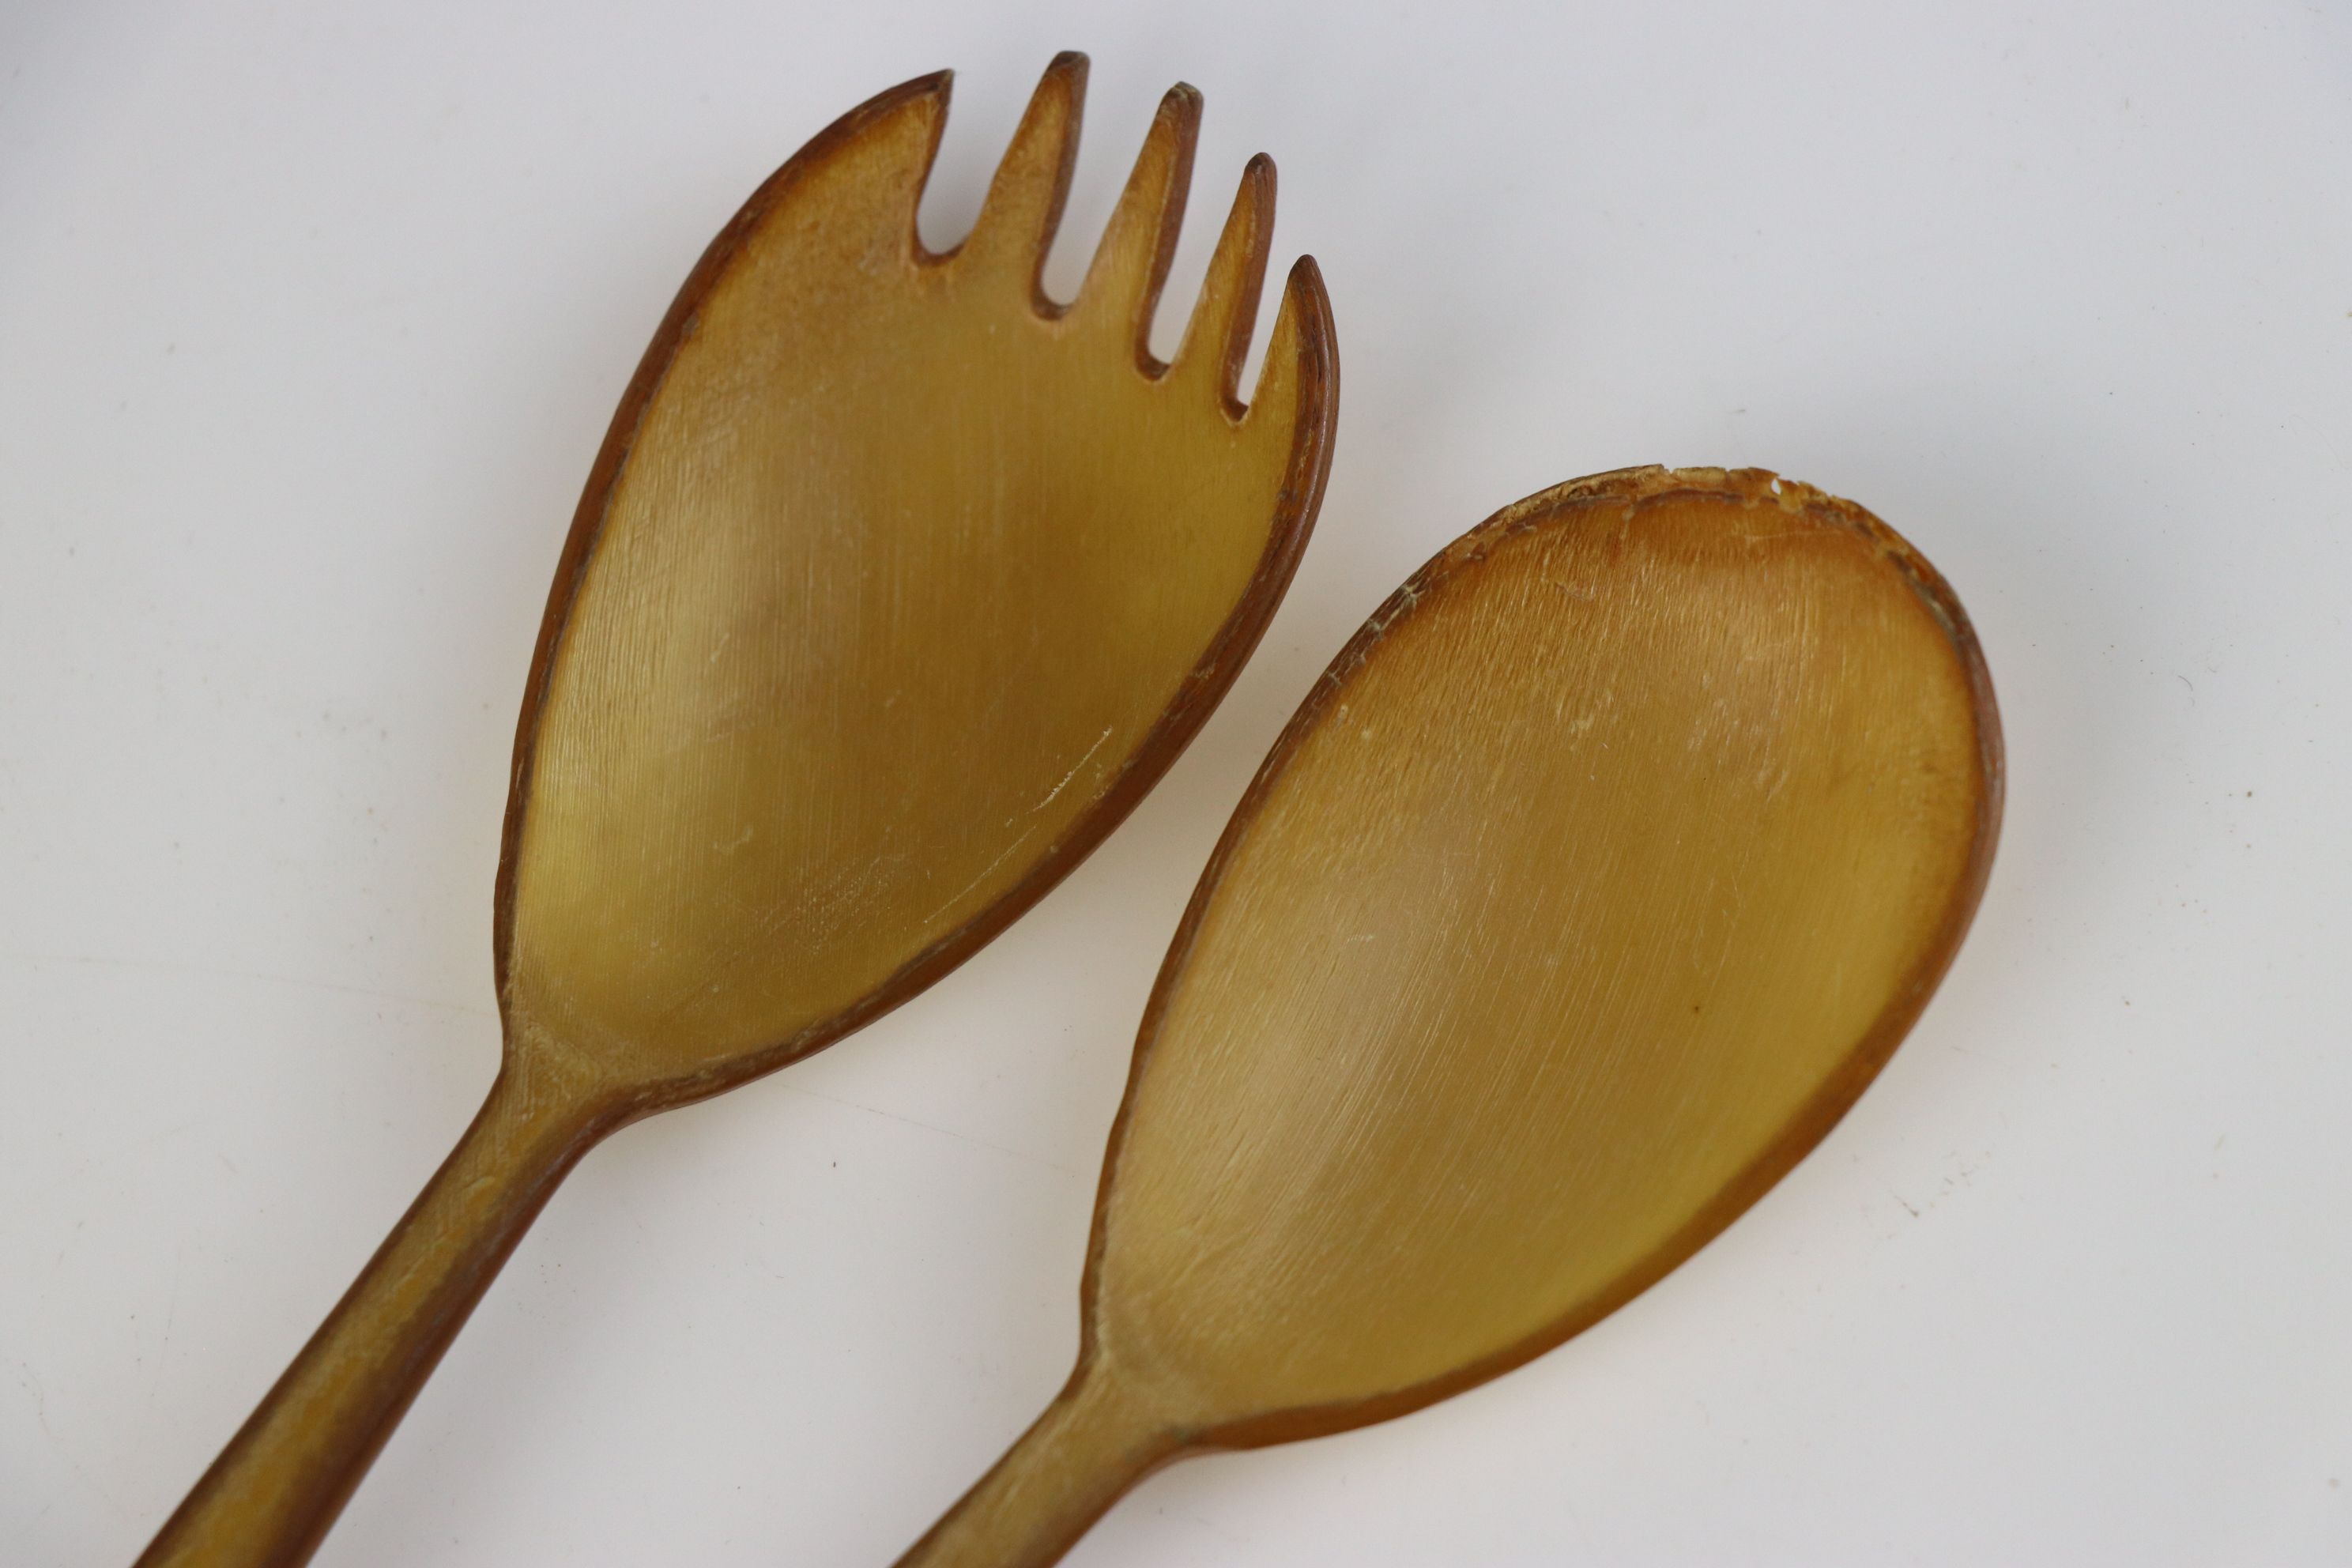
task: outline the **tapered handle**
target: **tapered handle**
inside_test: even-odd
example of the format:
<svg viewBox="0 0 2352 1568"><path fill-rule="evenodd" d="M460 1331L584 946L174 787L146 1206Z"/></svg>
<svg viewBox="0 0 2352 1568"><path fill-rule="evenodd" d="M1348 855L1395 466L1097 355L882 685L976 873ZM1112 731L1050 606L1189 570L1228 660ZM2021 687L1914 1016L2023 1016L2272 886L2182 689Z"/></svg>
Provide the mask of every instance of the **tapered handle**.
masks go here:
<svg viewBox="0 0 2352 1568"><path fill-rule="evenodd" d="M509 1063L460 1142L329 1316L138 1560L137 1568L293 1568L309 1559L455 1335L563 1174L607 1127L576 1097L516 1070Z"/></svg>
<svg viewBox="0 0 2352 1568"><path fill-rule="evenodd" d="M1054 1402L987 1474L900 1559L896 1568L1049 1568L1139 1479L1181 1451L1182 1437L1151 1412L1128 1398L1116 1377L1082 1367Z"/></svg>

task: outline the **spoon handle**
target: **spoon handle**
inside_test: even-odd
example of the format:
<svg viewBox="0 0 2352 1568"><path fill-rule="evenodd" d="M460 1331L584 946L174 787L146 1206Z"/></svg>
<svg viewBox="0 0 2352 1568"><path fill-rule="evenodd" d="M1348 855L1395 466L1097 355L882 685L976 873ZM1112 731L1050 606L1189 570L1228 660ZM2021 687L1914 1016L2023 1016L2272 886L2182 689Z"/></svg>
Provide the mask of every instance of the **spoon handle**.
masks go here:
<svg viewBox="0 0 2352 1568"><path fill-rule="evenodd" d="M307 1344L138 1559L136 1568L293 1568L309 1559L451 1341L562 1177L607 1128L575 1100L531 1082L509 1062L457 1146Z"/></svg>
<svg viewBox="0 0 2352 1568"><path fill-rule="evenodd" d="M1114 1375L1094 1375L1083 1364L1062 1392L997 1463L899 1560L896 1568L1049 1568L1139 1479L1181 1451L1183 1440L1150 1412L1124 1397Z"/></svg>

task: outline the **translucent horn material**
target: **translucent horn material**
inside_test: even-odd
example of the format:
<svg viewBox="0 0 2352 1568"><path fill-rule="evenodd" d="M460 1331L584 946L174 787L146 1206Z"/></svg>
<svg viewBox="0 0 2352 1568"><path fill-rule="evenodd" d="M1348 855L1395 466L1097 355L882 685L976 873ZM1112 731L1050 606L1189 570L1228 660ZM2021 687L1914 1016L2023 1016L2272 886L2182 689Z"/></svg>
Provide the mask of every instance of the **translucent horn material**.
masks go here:
<svg viewBox="0 0 2352 1568"><path fill-rule="evenodd" d="M1148 1005L1097 1203L1076 1372L1036 1424L908 1554L900 1568L1034 1568L1053 1562L1143 1473L1183 1454L1310 1437L1391 1417L1494 1377L1589 1327L1675 1267L1765 1193L1848 1110L1917 1016L1957 950L1987 879L2001 803L2000 744L1990 679L1957 598L1919 553L1862 509L1759 471L1643 469L1573 482L1506 510L1433 560L1370 619L1316 686L1247 792L1199 885Z"/></svg>
<svg viewBox="0 0 2352 1568"><path fill-rule="evenodd" d="M1181 83L1165 96L1089 269L1075 310L1100 314L1107 325L1127 335L1138 364L1151 374L1162 369L1150 355L1149 342L1153 314L1173 257L1190 186L1202 105L1199 92Z"/></svg>
<svg viewBox="0 0 2352 1568"><path fill-rule="evenodd" d="M1019 276L1032 302L1042 311L1052 312L1042 287L1043 269L1064 212L1077 151L1088 66L1086 55L1066 51L1053 59L1035 89L994 174L971 234L950 255L973 272L1008 270Z"/></svg>
<svg viewBox="0 0 2352 1568"><path fill-rule="evenodd" d="M1239 379L1254 328L1270 247L1276 182L1274 162L1263 153L1250 159L1207 269L1199 300L1178 352L1172 374L1184 382L1204 382L1222 403L1239 414Z"/></svg>
<svg viewBox="0 0 2352 1568"><path fill-rule="evenodd" d="M1328 305L1310 269L1295 277L1260 399L1242 419L1146 373L1131 348L1042 307L1035 279L1068 183L1084 59L1065 55L1047 72L969 243L947 258L919 247L915 216L947 110L944 73L887 91L823 132L754 194L689 276L621 401L560 558L520 721L494 915L504 1062L485 1108L373 1261L147 1550L143 1564L292 1565L305 1561L562 1175L604 1134L634 1118L721 1090L824 1047L941 977L1036 900L1099 842L1163 773L1226 689L1269 620L1303 549L1330 462L1339 371Z"/></svg>

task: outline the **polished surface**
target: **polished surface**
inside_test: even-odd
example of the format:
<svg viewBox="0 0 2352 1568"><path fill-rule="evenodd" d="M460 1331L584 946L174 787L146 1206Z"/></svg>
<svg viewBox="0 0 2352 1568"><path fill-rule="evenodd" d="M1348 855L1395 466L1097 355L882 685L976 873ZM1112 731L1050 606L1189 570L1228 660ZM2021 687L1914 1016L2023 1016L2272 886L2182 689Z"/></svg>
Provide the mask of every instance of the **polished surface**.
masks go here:
<svg viewBox="0 0 2352 1568"><path fill-rule="evenodd" d="M1590 1325L1671 1269L1762 1194L1842 1117L1914 1022L1965 934L1990 868L2000 810L2001 750L1990 685L1958 601L1911 547L1861 509L1761 472L1649 468L1572 482L1506 510L1433 561L1370 620L1317 687L1244 800L1197 891L1148 1009L1098 1200L1079 1369L1046 1416L909 1558L908 1567L1050 1563L1137 1474L1180 1453L1312 1436L1389 1417L1497 1374Z"/></svg>
<svg viewBox="0 0 2352 1568"><path fill-rule="evenodd" d="M1272 165L1249 164L1177 362L1153 361L1147 336L1188 188L1201 100L1184 85L1167 94L1076 305L1053 307L1039 285L1075 159L1086 59L1063 54L1046 70L970 239L950 257L923 250L916 211L947 112L945 72L879 95L823 132L753 195L688 277L615 414L556 572L518 731L493 928L506 1055L492 1093L460 1142L339 1304L149 1546L141 1564L290 1567L307 1559L556 1184L595 1142L633 1119L728 1088L814 1051L922 989L1003 928L1101 840L1174 759L1249 654L1297 564L1328 468L1338 374L1328 308L1311 259L1294 268L1251 405L1234 396L1271 237Z"/></svg>
<svg viewBox="0 0 2352 1568"><path fill-rule="evenodd" d="M720 275L697 304L612 487L548 682L515 860L509 1023L552 1050L702 1081L823 1044L845 1013L974 924L1002 923L1008 900L1102 830L1105 798L1130 798L1208 704L1204 662L1228 675L1273 600L1258 578L1286 576L1326 457L1329 342L1311 266L1294 277L1248 413L1234 398L1272 224L1272 167L1248 170L1189 335L1171 368L1150 360L1146 337L1189 184L1199 95L1180 87L1164 102L1082 291L1067 310L1045 302L1037 282L1074 153L1082 67L1074 58L1047 73L972 235L951 256L931 257L916 241L915 211L945 113L944 81L926 80L875 104L808 169L755 196Z"/></svg>
<svg viewBox="0 0 2352 1568"><path fill-rule="evenodd" d="M0 1044L12 1077L0 1104L0 1563L127 1564L448 1151L497 1070L488 890L518 703L558 541L623 385L698 251L786 153L878 88L952 63L954 104L919 218L934 250L963 237L1051 49L1091 51L1084 140L1046 288L1072 300L1167 86L1206 90L1196 187L1152 342L1171 357L1244 161L1262 147L1281 162L1271 286L1302 249L1321 261L1345 343L1344 428L1316 538L1257 653L1164 784L1055 892L947 982L792 1069L602 1144L541 1216L336 1527L320 1568L886 1563L1031 1420L1068 1373L1096 1179L1150 979L1223 825L1288 716L1371 606L1471 522L1561 478L1644 461L1771 466L1868 503L1958 586L1996 678L2011 773L2000 853L1978 921L1932 1005L1859 1106L1763 1205L1601 1329L1468 1396L1344 1436L1174 1467L1095 1528L1070 1568L1406 1568L2352 1564L2352 1247L2320 1245L2352 1210L2352 964L2346 963L2352 447L2352 13L2319 3L1547 5L1192 0L1181 7L919 0L551 8L437 0L360 8L162 1L0 9Z"/></svg>

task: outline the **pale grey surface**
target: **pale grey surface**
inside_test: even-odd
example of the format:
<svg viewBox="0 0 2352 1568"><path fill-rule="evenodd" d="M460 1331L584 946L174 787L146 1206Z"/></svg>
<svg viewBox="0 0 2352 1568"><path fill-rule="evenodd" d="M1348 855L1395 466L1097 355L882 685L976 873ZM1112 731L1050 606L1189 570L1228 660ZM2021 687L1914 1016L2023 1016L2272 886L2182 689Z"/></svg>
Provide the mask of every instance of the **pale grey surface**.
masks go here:
<svg viewBox="0 0 2352 1568"><path fill-rule="evenodd" d="M960 234L1026 89L1055 47L1094 53L1093 121L1055 275L1068 292L1163 86L1182 75L1208 95L1197 202L1170 295L1186 304L1243 159L1264 146L1284 173L1276 261L1310 248L1328 276L1345 366L1340 447L1318 539L1265 647L1194 750L1120 834L1027 921L903 1013L784 1076L628 1132L590 1159L529 1238L328 1542L321 1563L884 1563L1023 1426L1066 1370L1094 1173L1141 1000L1197 868L1262 750L1340 640L1407 570L1493 509L1568 476L1639 462L1765 464L1872 506L1937 560L1974 613L2003 702L2013 768L2006 841L1976 933L1925 1024L1846 1124L1751 1216L1617 1320L1504 1382L1386 1428L1165 1473L1105 1521L1073 1563L2326 1563L2352 1557L2352 1053L2347 1053L2346 583L2352 578L2352 16L2310 5L1646 6L668 5L590 16L574 7L70 6L0 9L0 1562L128 1561L329 1306L459 1130L495 1066L488 908L512 715L560 537L613 404L675 286L743 194L812 132L875 89L943 64L961 73L927 232Z"/></svg>

